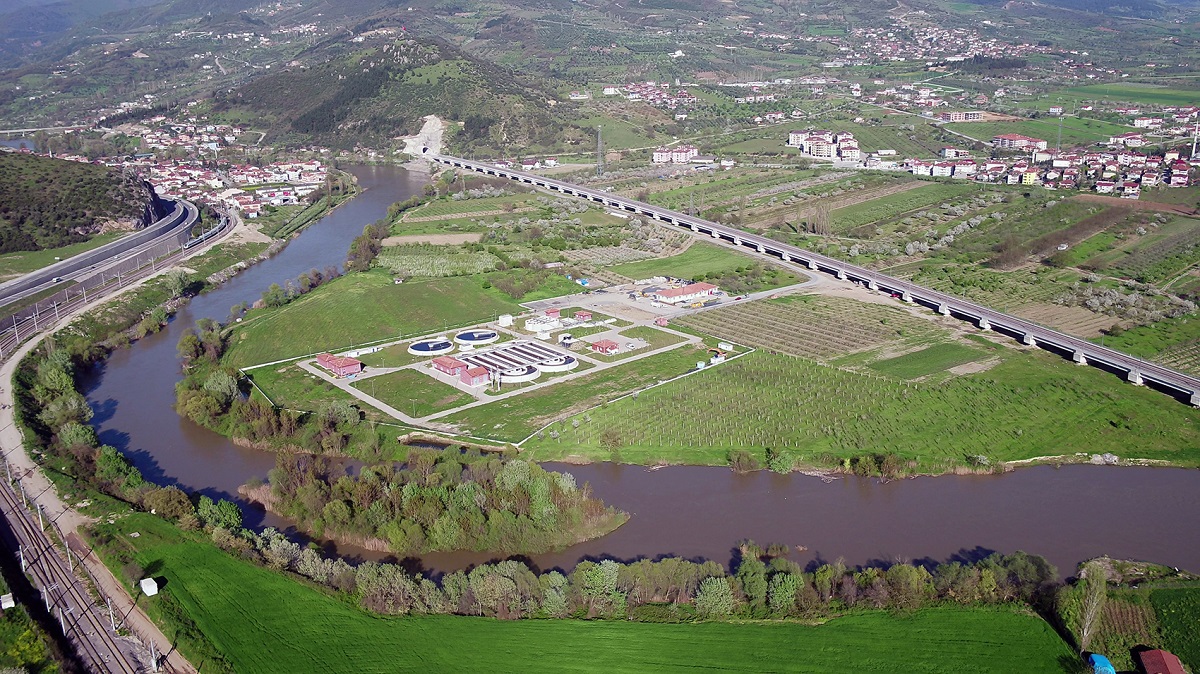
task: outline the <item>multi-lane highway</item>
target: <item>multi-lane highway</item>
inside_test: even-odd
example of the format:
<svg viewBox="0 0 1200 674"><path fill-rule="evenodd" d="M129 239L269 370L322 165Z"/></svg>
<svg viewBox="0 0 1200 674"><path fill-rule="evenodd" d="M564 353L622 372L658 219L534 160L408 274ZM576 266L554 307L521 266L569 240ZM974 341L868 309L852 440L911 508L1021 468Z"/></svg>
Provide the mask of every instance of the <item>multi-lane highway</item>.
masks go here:
<svg viewBox="0 0 1200 674"><path fill-rule="evenodd" d="M98 272L110 261L130 256L158 245L165 241L176 241L180 246L187 242L199 216L198 208L189 202L180 200L175 202L170 213L145 228L103 246L67 259L0 285L0 306L19 300L38 293L58 284Z"/></svg>
<svg viewBox="0 0 1200 674"><path fill-rule="evenodd" d="M1034 345L1070 358L1080 364L1089 364L1118 373L1131 383L1152 385L1200 407L1200 379L983 306L954 296L924 287L849 263L706 220L599 190L475 161L425 152L425 157L440 164L513 180L643 216L709 236L717 241L738 247L745 247L812 271L826 272L840 279L861 283L871 288L893 293L902 301L920 303L942 314L972 321L983 330L993 330L1010 335L1028 345Z"/></svg>

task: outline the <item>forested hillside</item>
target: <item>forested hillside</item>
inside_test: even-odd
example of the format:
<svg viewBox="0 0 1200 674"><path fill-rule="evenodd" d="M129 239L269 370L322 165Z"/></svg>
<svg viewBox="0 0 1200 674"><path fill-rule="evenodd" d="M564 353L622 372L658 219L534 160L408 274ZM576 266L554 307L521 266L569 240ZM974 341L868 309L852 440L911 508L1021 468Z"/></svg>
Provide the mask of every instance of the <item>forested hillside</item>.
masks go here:
<svg viewBox="0 0 1200 674"><path fill-rule="evenodd" d="M140 224L150 198L148 190L139 179L126 177L119 171L102 166L17 153L0 152L0 253L46 249L84 241L102 231L134 228Z"/></svg>
<svg viewBox="0 0 1200 674"><path fill-rule="evenodd" d="M545 100L554 97L499 66L484 63L442 43L403 38L380 49L359 52L310 68L298 67L261 77L218 99L217 110L244 107L277 120L275 140L286 142L290 133L298 143L311 140L336 146L376 143L418 131L423 115L436 114L445 119L463 122L463 130L451 141L467 147L522 148L550 142L559 129Z"/></svg>

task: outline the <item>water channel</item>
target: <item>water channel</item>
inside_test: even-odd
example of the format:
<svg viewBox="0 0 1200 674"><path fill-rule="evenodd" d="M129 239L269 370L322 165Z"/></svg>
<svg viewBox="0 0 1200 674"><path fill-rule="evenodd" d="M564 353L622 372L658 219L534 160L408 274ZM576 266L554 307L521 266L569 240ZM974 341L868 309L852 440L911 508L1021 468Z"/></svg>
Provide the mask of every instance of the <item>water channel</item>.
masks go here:
<svg viewBox="0 0 1200 674"><path fill-rule="evenodd" d="M609 536L531 560L542 568L569 567L581 559L609 556L622 560L673 555L729 562L733 545L742 538L803 547L791 556L801 564L843 557L851 565L901 560L973 559L990 552L1023 550L1045 556L1067 576L1079 561L1100 554L1150 560L1200 572L1200 538L1194 534L1200 515L1200 471L1162 468L1117 468L1085 465L1026 468L1002 475L925 477L884 483L851 477L826 483L817 477L764 473L737 476L725 468L679 467L650 470L643 467L599 464L587 466L554 466L592 484L597 496L632 515L630 522ZM426 177L394 167L354 167L353 171L365 192L312 225L277 256L251 268L212 293L194 299L164 330L114 354L84 382L101 440L124 450L148 479L217 497L235 498L237 487L252 477L264 477L274 464L273 454L241 447L178 416L172 407L179 368L174 347L182 331L204 316L224 321L232 305L256 299L267 286L343 260L350 241L391 204L420 192ZM449 570L492 559L488 554L429 554L422 562L430 570ZM286 522L246 506L248 525L288 527ZM348 557L381 557L355 549L341 549Z"/></svg>

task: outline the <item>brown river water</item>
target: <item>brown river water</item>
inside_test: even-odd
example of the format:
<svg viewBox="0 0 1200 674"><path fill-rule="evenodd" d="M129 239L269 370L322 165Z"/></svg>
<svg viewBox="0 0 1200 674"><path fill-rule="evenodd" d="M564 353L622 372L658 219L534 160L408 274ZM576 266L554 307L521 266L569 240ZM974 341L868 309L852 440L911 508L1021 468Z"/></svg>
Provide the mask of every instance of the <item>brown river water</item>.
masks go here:
<svg viewBox="0 0 1200 674"><path fill-rule="evenodd" d="M1090 466L1028 467L1004 475L923 477L889 482L851 478L825 483L816 477L767 473L737 475L725 468L679 467L650 470L643 467L598 464L586 466L551 466L591 483L597 496L632 515L630 522L606 537L529 560L541 568L569 568L582 559L609 557L624 560L670 555L730 562L734 543L745 538L802 547L791 558L804 564L841 557L850 565L897 561L974 559L994 551L1041 553L1068 576L1079 561L1098 555L1144 559L1200 572L1200 470ZM313 267L340 264L351 241L367 224L383 216L388 205L420 192L427 177L394 167L354 167L352 171L366 191L310 227L276 257L256 265L213 292L194 299L163 331L116 353L89 374L84 384L101 440L124 451L150 481L237 500L237 487L253 477L265 477L275 460L271 453L243 448L178 416L171 406L180 370L174 347L182 331L204 316L223 321L232 305L256 299L271 282L283 282ZM430 571L452 570L495 558L487 553L428 554L420 563ZM289 527L289 523L245 503L247 525ZM345 547L338 551L352 558L382 558L380 554ZM1057 454L1057 448L1041 448L1040 454Z"/></svg>

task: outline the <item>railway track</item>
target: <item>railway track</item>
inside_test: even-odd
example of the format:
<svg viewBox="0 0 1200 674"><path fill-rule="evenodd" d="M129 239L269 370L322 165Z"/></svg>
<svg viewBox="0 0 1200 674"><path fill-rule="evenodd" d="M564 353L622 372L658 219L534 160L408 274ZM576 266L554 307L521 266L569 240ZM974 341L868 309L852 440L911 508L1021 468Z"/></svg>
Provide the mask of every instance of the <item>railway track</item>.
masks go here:
<svg viewBox="0 0 1200 674"><path fill-rule="evenodd" d="M19 547L17 553L27 574L32 577L51 614L59 620L65 635L75 647L79 655L97 671L118 674L139 674L150 670L133 652L137 648L134 642L125 640L117 635L103 609L90 595L85 584L73 571L73 561L66 559L24 504L19 479L16 488L6 480L0 491L0 506Z"/></svg>

